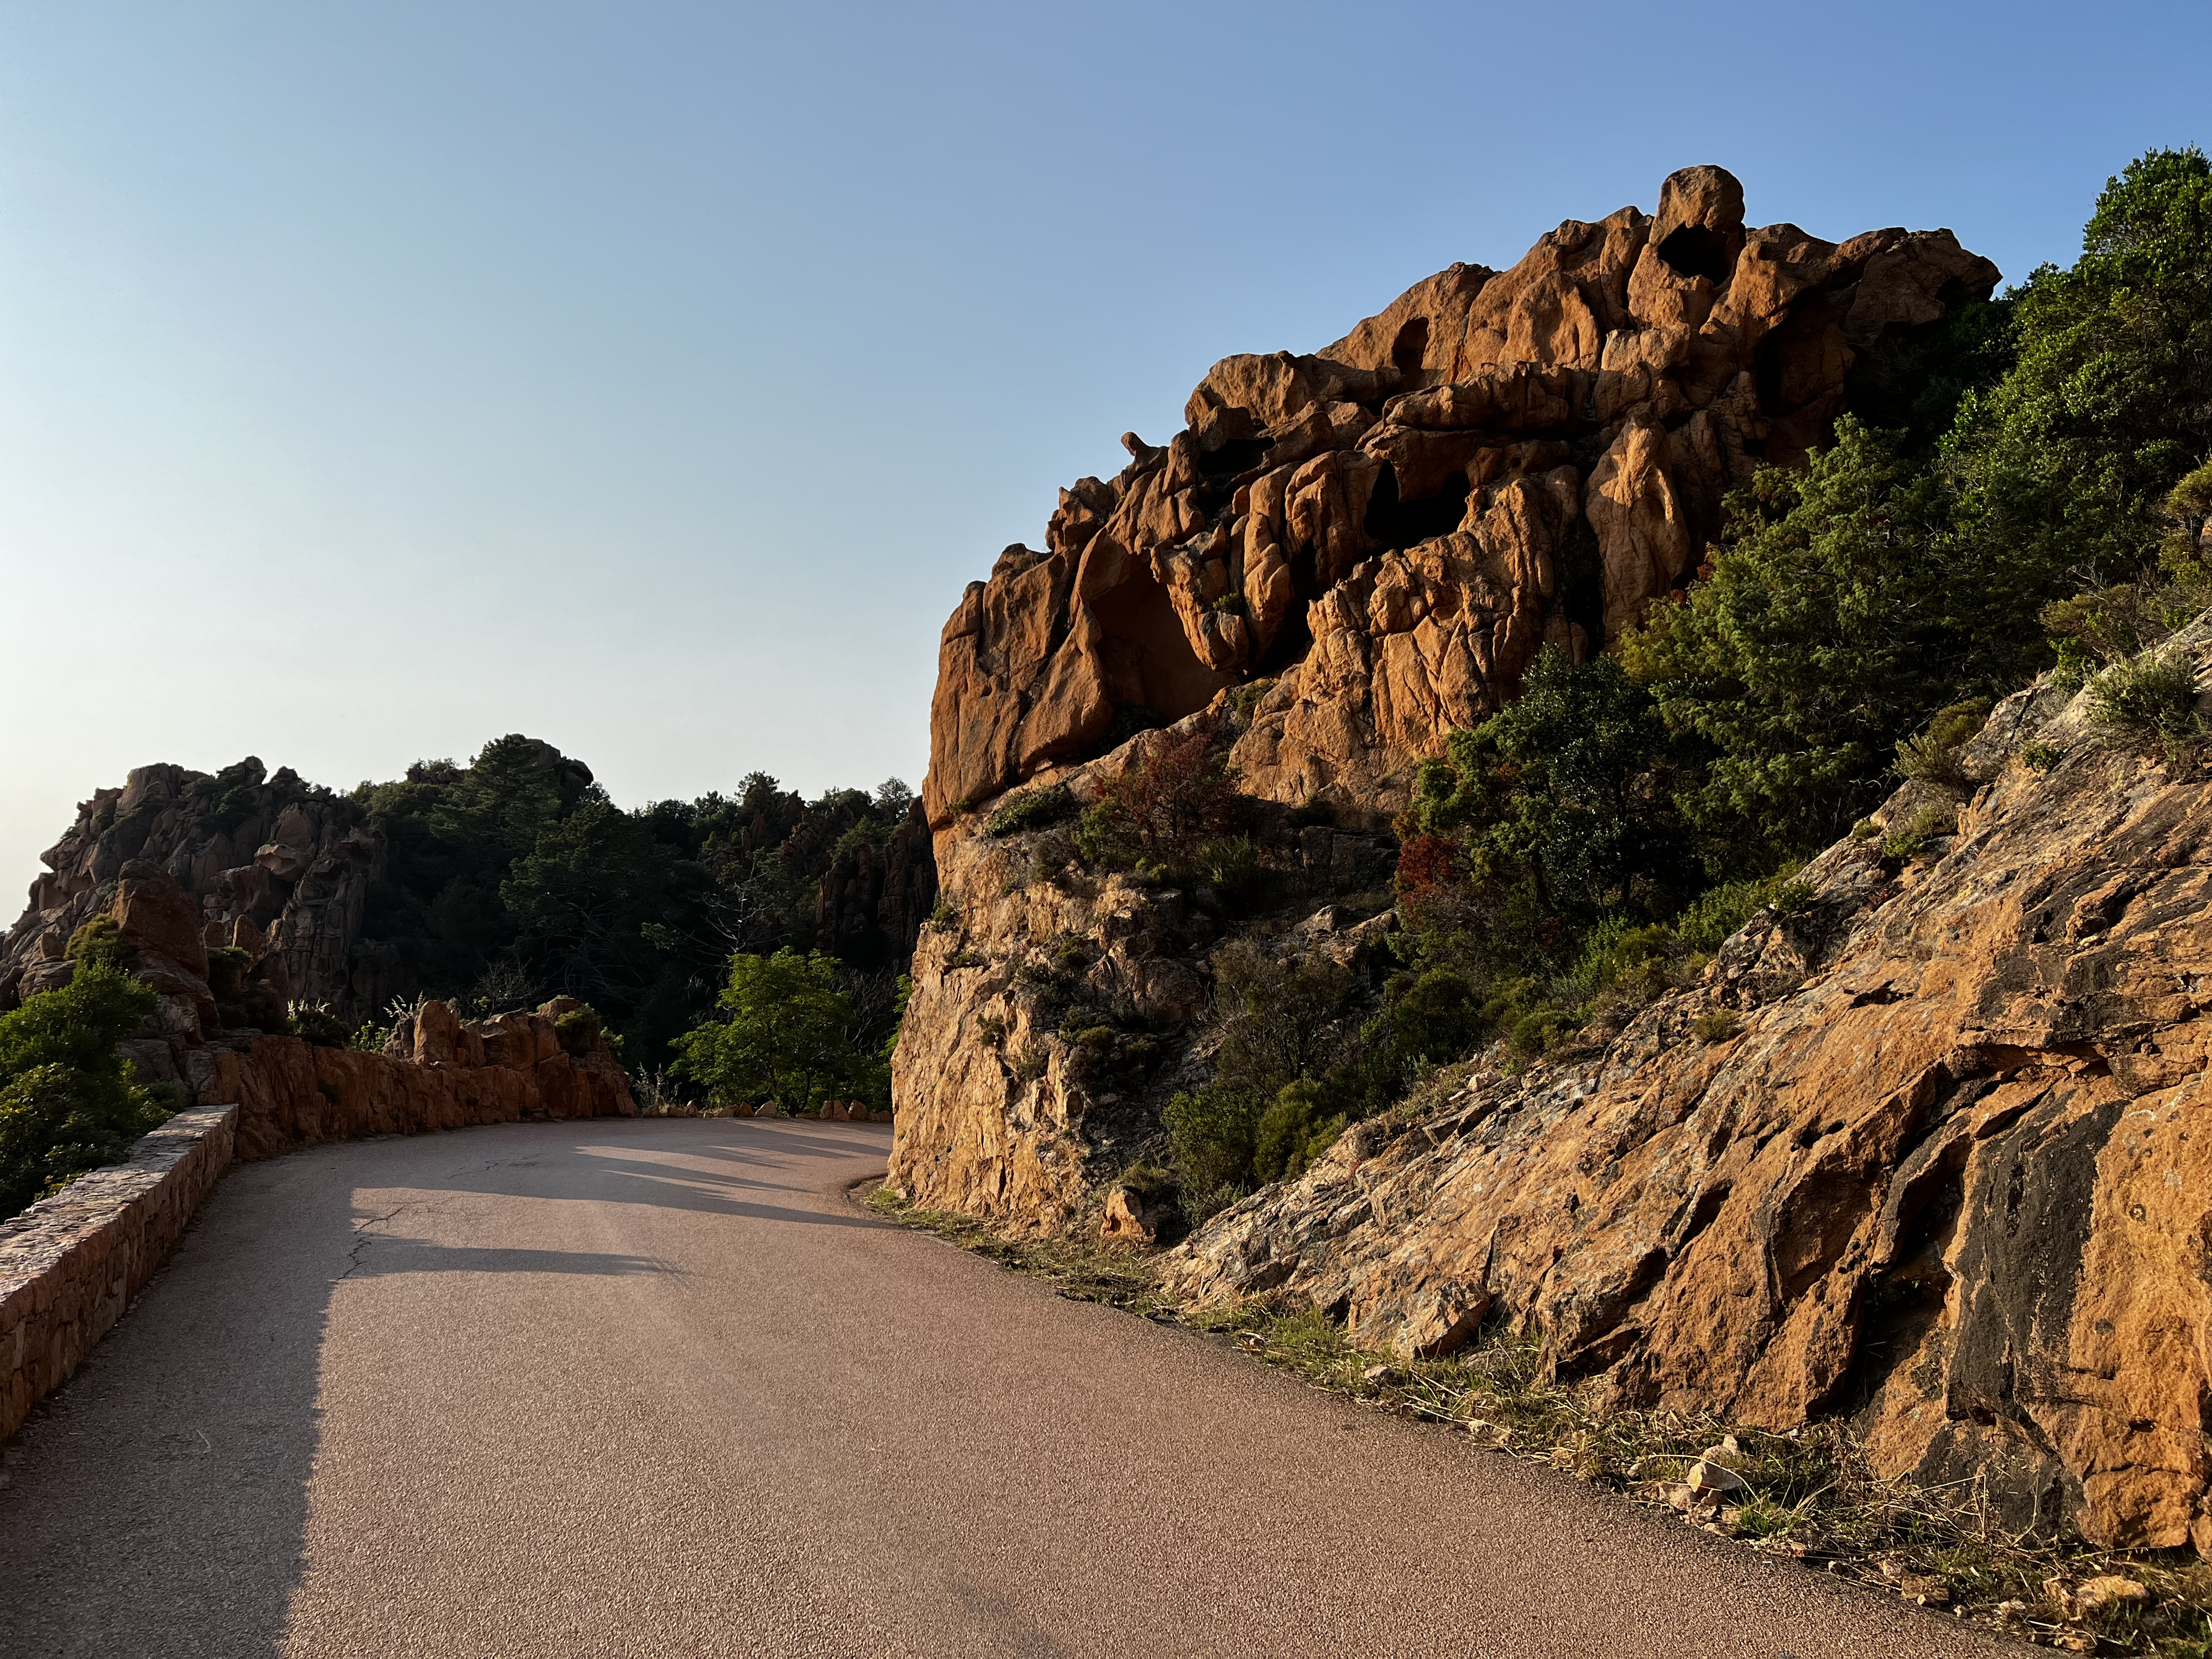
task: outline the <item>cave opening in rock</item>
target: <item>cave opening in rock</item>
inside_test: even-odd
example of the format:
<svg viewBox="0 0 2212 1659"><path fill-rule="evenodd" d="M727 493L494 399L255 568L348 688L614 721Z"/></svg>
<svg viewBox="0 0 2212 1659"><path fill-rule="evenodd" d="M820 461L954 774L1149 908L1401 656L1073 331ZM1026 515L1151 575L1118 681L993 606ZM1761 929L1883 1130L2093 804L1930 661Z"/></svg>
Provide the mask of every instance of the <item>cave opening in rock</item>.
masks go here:
<svg viewBox="0 0 2212 1659"><path fill-rule="evenodd" d="M1462 522L1470 487L1464 470L1449 473L1439 493L1413 501L1401 501L1395 467L1385 462L1380 469L1362 526L1367 534L1388 548L1402 548L1456 531Z"/></svg>
<svg viewBox="0 0 2212 1659"><path fill-rule="evenodd" d="M1393 366L1403 373L1418 373L1423 367L1429 337L1430 320L1425 316L1417 316L1403 323L1395 337L1390 351L1390 360Z"/></svg>
<svg viewBox="0 0 2212 1659"><path fill-rule="evenodd" d="M1103 635L1099 654L1109 694L1116 706L1133 705L1155 711L1169 722L1204 708L1234 677L1206 668L1192 650L1166 590L1147 573L1139 571L1092 602L1092 611Z"/></svg>
<svg viewBox="0 0 2212 1659"><path fill-rule="evenodd" d="M1703 276L1717 285L1726 283L1729 274L1726 243L1717 233L1700 226L1685 225L1669 234L1656 249L1658 255L1676 274L1686 277Z"/></svg>
<svg viewBox="0 0 2212 1659"><path fill-rule="evenodd" d="M1268 445L1266 440L1255 437L1241 437L1224 441L1218 447L1210 453L1200 453L1198 464L1200 473L1209 478L1228 477L1246 472L1259 466L1267 454Z"/></svg>

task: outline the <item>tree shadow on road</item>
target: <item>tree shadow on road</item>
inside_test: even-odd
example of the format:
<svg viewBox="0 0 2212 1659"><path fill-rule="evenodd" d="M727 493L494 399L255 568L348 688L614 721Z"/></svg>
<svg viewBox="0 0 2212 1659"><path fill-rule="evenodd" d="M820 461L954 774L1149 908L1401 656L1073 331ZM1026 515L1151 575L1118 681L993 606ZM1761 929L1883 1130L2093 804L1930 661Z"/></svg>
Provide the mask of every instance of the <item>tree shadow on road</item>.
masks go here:
<svg viewBox="0 0 2212 1659"><path fill-rule="evenodd" d="M740 1196L749 1193L821 1196L821 1185L787 1163L793 1158L880 1159L888 1149L881 1141L762 1130L726 1140L667 1142L662 1158L606 1149L604 1121L579 1124L576 1145L532 1148L529 1155L477 1164L439 1176L416 1176L408 1182L409 1190L471 1192L563 1201L638 1204L779 1223L880 1231L893 1224L853 1212L840 1202L825 1200L821 1210ZM575 1178L580 1165L591 1177L580 1185Z"/></svg>

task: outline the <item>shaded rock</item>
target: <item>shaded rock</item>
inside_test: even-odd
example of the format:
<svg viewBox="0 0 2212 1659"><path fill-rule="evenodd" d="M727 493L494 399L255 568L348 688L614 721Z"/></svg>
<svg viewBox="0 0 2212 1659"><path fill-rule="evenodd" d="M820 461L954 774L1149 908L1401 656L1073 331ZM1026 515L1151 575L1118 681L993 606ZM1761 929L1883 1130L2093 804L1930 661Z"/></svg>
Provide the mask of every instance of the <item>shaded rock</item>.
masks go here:
<svg viewBox="0 0 2212 1659"><path fill-rule="evenodd" d="M360 1018L379 1011L398 989L395 964L356 972L377 948L361 936L367 890L384 867L385 842L359 808L282 769L272 776L252 757L215 775L166 764L135 769L122 788L102 790L81 805L70 830L41 856L49 872L33 884L25 914L0 940L0 1010L57 983L47 939L66 939L89 916L113 910L124 887L159 872L183 896L180 907L165 892L153 902L161 912L131 921L178 981L173 994L192 994L183 981L206 980L205 951L210 942L246 943L234 930L246 923L256 979L278 997L325 1002L347 1018ZM202 1010L205 1024L217 1018L211 1002Z"/></svg>
<svg viewBox="0 0 2212 1659"><path fill-rule="evenodd" d="M1165 1214L1156 1198L1122 1183L1113 1188L1108 1194L1101 1234L1109 1240L1148 1245L1157 1241Z"/></svg>

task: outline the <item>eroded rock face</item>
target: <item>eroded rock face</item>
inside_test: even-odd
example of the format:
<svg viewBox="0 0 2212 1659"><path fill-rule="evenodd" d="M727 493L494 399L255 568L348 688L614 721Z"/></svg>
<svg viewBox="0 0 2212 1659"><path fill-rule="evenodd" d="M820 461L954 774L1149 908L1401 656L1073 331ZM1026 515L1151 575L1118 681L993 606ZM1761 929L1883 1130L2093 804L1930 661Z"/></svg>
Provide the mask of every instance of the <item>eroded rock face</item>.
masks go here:
<svg viewBox="0 0 2212 1659"><path fill-rule="evenodd" d="M1173 720L1202 709L1224 686L1273 680L1235 756L1246 789L1289 805L1321 798L1370 814L1395 808L1414 763L1499 705L1547 639L1580 657L1601 647L1681 581L1718 526L1721 498L1761 460L1789 461L1822 440L1850 398L1854 367L1996 284L1998 271L1943 231L1879 230L1834 245L1786 224L1747 229L1740 185L1709 166L1668 177L1654 216L1628 207L1596 223L1567 221L1507 272L1459 264L1425 281L1317 355L1239 355L1216 364L1188 401L1185 428L1158 449L1125 434L1132 463L1110 482L1086 477L1063 492L1041 550L1009 547L986 582L971 583L942 635L925 807L935 828L1014 784L1094 756L1132 709Z"/></svg>
<svg viewBox="0 0 2212 1659"><path fill-rule="evenodd" d="M282 981L281 996L328 1002L339 1013L358 1018L378 1010L398 990L397 957L360 939L367 888L382 872L386 842L361 811L328 791L306 785L288 768L271 775L252 757L217 775L161 764L133 769L121 789L102 790L80 806L76 823L41 857L50 872L33 883L26 912L0 941L0 1009L66 981L72 967L62 956L67 939L87 919L115 909L132 864L164 874L181 890L185 907L158 923L132 921L127 896L118 920L144 936L135 942L178 970L179 983L163 994L193 995L183 979L197 980L206 994L204 944L250 941L262 980Z"/></svg>
<svg viewBox="0 0 2212 1659"><path fill-rule="evenodd" d="M2079 708L2045 689L2002 703L1965 758L1983 783L1948 836L1903 866L1869 842L1844 842L1806 869L1810 900L1785 915L1768 913L1729 943L1701 985L1650 1006L1612 1040L1512 1075L1486 1066L1425 1125L1357 1125L1297 1183L1263 1190L1218 1218L1170 1259L1172 1285L1206 1300L1275 1291L1342 1311L1358 1336L1416 1353L1444 1351L1494 1314L1540 1331L1550 1369L1625 1407L1705 1410L1776 1428L1824 1413L1852 1413L1886 1475L1986 1479L2015 1526L2072 1520L2093 1540L2118 1546L2212 1545L2212 1459L2203 1429L2212 1385L2212 1104L2203 1087L2212 1032L2212 774L2197 761L2179 770L2097 737ZM1929 786L1910 784L1877 816L1894 829L1929 801ZM1693 1028L1716 1009L1733 1012L1741 1033L1707 1042ZM2061 755L2046 772L2021 757L2031 737ZM2183 636L2203 662L2212 626Z"/></svg>
<svg viewBox="0 0 2212 1659"><path fill-rule="evenodd" d="M948 902L916 943L911 969L913 988L893 1061L896 1136L890 1165L892 1182L922 1206L988 1216L1012 1230L1048 1233L1099 1224L1100 1182L1157 1133L1165 1096L1194 1083L1193 1042L1214 1000L1210 953L1225 932L1219 902L1198 888L1161 887L1126 874L1096 874L1078 861L1066 821L999 837L973 815L937 837L937 865ZM1383 888L1392 854L1379 836L1316 824L1271 836L1258 834L1284 890L1317 895ZM1218 750L1235 740L1237 723L1218 709L1133 738L1104 757L1063 774L1069 812L1097 800L1109 781L1164 743L1200 738ZM1348 964L1379 938L1374 924L1323 906L1323 926L1272 942L1276 951L1322 953Z"/></svg>

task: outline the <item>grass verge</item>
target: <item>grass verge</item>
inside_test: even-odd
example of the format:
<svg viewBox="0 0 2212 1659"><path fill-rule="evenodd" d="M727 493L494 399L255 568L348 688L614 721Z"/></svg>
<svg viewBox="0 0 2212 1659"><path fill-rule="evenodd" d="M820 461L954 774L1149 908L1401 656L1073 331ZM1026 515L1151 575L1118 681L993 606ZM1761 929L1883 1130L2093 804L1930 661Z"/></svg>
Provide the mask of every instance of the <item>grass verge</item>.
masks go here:
<svg viewBox="0 0 2212 1659"><path fill-rule="evenodd" d="M1054 1285L1060 1293L1217 1336L1311 1384L1399 1415L1455 1427L1487 1448L1548 1465L1633 1500L1666 1509L1710 1533L1913 1600L1938 1615L1997 1629L2015 1639L2064 1651L2212 1659L2212 1569L2189 1551L2105 1552L2075 1539L2042 1544L2006 1532L1977 1484L1930 1490L1881 1480L1841 1424L1820 1423L1781 1434L1748 1430L1706 1416L1589 1411L1574 1387L1545 1381L1538 1342L1499 1326L1449 1358L1408 1362L1360 1347L1318 1311L1261 1297L1229 1307L1187 1307L1161 1290L1150 1257L1127 1247L1081 1239L1009 1237L975 1217L917 1208L885 1187L862 1197L869 1210ZM1728 1445L1703 1478L1741 1483L1726 1493L1691 1491L1690 1474L1708 1450Z"/></svg>

